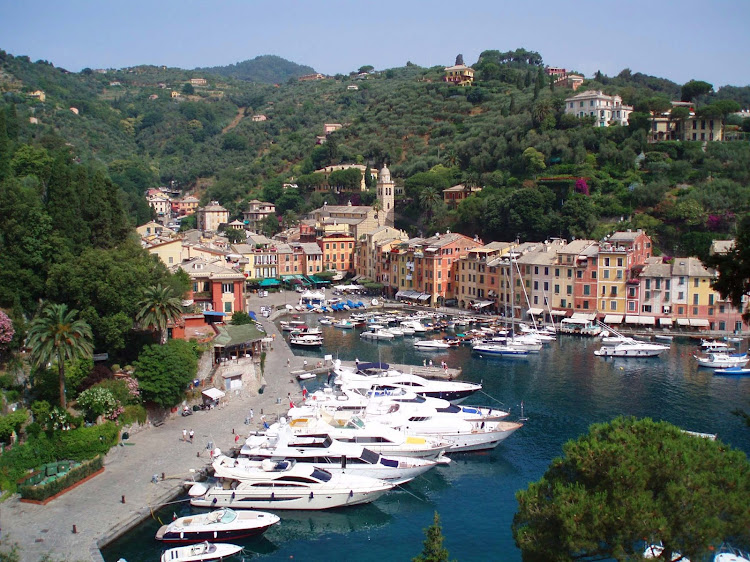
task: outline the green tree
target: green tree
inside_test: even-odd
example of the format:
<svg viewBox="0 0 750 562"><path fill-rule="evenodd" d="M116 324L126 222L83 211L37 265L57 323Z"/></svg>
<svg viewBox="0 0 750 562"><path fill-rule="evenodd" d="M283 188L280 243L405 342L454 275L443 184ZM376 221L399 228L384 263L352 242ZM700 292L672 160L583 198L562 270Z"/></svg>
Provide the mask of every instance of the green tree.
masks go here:
<svg viewBox="0 0 750 562"><path fill-rule="evenodd" d="M525 561L563 561L576 559L637 558L643 549L643 540L664 545L664 560L670 560L676 551L695 561L707 554L709 547L733 536L746 536L750 518L744 498L750 497L750 464L744 454L721 443L687 434L669 423L620 417L609 423L592 425L588 434L563 446L564 457L554 460L542 479L516 494L519 510L513 521L513 535Z"/></svg>
<svg viewBox="0 0 750 562"><path fill-rule="evenodd" d="M238 228L227 228L223 234L228 240L231 244L243 243L246 241L246 237L244 229Z"/></svg>
<svg viewBox="0 0 750 562"><path fill-rule="evenodd" d="M236 325L243 325L252 323L253 321L249 314L243 311L237 311L232 314L231 324Z"/></svg>
<svg viewBox="0 0 750 562"><path fill-rule="evenodd" d="M719 253L709 256L705 261L706 265L718 270L718 278L712 283L712 287L724 298L729 298L733 305L741 310L744 304L744 296L750 293L750 215L746 215L739 222L735 240L731 248L725 253ZM743 312L744 321L750 321L750 303Z"/></svg>
<svg viewBox="0 0 750 562"><path fill-rule="evenodd" d="M423 549L421 554L413 558L411 562L448 562L449 558L449 552L443 545L444 538L442 534L439 515L436 511L434 514L433 524L424 530L426 538L423 544Z"/></svg>
<svg viewBox="0 0 750 562"><path fill-rule="evenodd" d="M535 175L546 168L544 154L532 147L528 147L523 152L522 156L525 168L530 174Z"/></svg>
<svg viewBox="0 0 750 562"><path fill-rule="evenodd" d="M280 231L281 228L277 217L274 213L265 217L261 220L260 225L261 232L268 237L271 237Z"/></svg>
<svg viewBox="0 0 750 562"><path fill-rule="evenodd" d="M196 92L192 84L188 82L184 84L182 89L182 93L186 95L192 95Z"/></svg>
<svg viewBox="0 0 750 562"><path fill-rule="evenodd" d="M145 328L155 330L159 335L160 344L166 343L168 334L167 329L169 323L178 321L181 317L182 313L181 300L173 291L171 287L159 284L155 286L146 288L143 294L143 299L137 304L140 308L136 314L135 318L138 323Z"/></svg>
<svg viewBox="0 0 750 562"><path fill-rule="evenodd" d="M713 89L713 85L704 81L691 80L682 86L681 93L681 100L687 102L693 102L698 97L710 93Z"/></svg>
<svg viewBox="0 0 750 562"><path fill-rule="evenodd" d="M27 344L31 351L32 362L38 367L43 367L55 360L58 367L60 404L63 409L67 407L65 387L65 361L71 361L80 358L91 357L93 353L92 336L91 329L85 321L76 319L77 310L68 310L66 304L47 304L39 315L31 322L28 333Z"/></svg>
<svg viewBox="0 0 750 562"><path fill-rule="evenodd" d="M152 345L145 347L134 364L136 377L138 381L141 395L145 401L154 403L162 408L169 408L179 403L183 398L184 392L197 373L198 352L195 344L181 340L170 340L164 345Z"/></svg>

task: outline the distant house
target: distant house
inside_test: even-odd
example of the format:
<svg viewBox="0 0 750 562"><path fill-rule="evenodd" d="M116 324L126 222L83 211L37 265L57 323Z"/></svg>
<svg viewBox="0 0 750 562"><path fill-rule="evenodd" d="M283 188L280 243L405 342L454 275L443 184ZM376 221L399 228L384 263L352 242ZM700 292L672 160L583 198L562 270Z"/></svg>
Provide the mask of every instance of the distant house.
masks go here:
<svg viewBox="0 0 750 562"><path fill-rule="evenodd" d="M474 80L474 69L463 64L460 64L444 68L445 72L444 81L459 86L471 86Z"/></svg>
<svg viewBox="0 0 750 562"><path fill-rule="evenodd" d="M585 117L590 116L595 118L595 127L606 127L611 124L628 125L628 118L634 107L623 104L622 99L619 95L606 95L602 91L588 90L565 99L565 114L574 115L578 117Z"/></svg>
<svg viewBox="0 0 750 562"><path fill-rule="evenodd" d="M354 84L351 84L347 86L347 90L353 91L357 91L359 88L358 86Z"/></svg>
<svg viewBox="0 0 750 562"><path fill-rule="evenodd" d="M78 109L74 107L69 107L70 111L76 115L79 115L79 111Z"/></svg>
<svg viewBox="0 0 750 562"><path fill-rule="evenodd" d="M298 77L298 81L310 81L321 80L325 78L326 77L322 74L318 73L313 73L315 74L309 74Z"/></svg>
<svg viewBox="0 0 750 562"><path fill-rule="evenodd" d="M216 232L219 230L219 226L228 222L229 212L216 201L212 201L208 206L197 208L197 227L199 230Z"/></svg>
<svg viewBox="0 0 750 562"><path fill-rule="evenodd" d="M206 86L208 81L204 78L191 78L189 82L191 85L196 86Z"/></svg>
<svg viewBox="0 0 750 562"><path fill-rule="evenodd" d="M153 208L158 217L164 217L169 218L171 215L171 202L170 198L162 193L157 192L152 194L147 195L147 201L149 206Z"/></svg>
<svg viewBox="0 0 750 562"><path fill-rule="evenodd" d="M325 123L323 129L324 135L327 135L326 136L335 131L340 129L344 126L343 125L338 123Z"/></svg>
<svg viewBox="0 0 750 562"><path fill-rule="evenodd" d="M262 122L267 120L267 116L263 114L257 114L252 116L251 120L254 122Z"/></svg>
<svg viewBox="0 0 750 562"><path fill-rule="evenodd" d="M199 203L199 199L191 195L187 195L177 202L178 213L181 215L193 215L196 211L198 207Z"/></svg>
<svg viewBox="0 0 750 562"><path fill-rule="evenodd" d="M170 94L172 98L176 98L180 97L180 93L176 91L172 90Z"/></svg>
<svg viewBox="0 0 750 562"><path fill-rule="evenodd" d="M112 87L115 87L123 85L118 81L112 81L108 84Z"/></svg>
<svg viewBox="0 0 750 562"><path fill-rule="evenodd" d="M260 230L261 223L265 218L276 213L276 208L274 204L253 199L248 203L248 207L243 213L243 217L248 229L256 233Z"/></svg>
<svg viewBox="0 0 750 562"><path fill-rule="evenodd" d="M481 191L482 187L467 186L460 184L443 190L443 194L444 202L448 207L453 209L457 208L461 201L473 194Z"/></svg>
<svg viewBox="0 0 750 562"><path fill-rule="evenodd" d="M37 99L41 102L45 102L46 98L46 95L44 91L40 90L35 91L28 94L29 97Z"/></svg>

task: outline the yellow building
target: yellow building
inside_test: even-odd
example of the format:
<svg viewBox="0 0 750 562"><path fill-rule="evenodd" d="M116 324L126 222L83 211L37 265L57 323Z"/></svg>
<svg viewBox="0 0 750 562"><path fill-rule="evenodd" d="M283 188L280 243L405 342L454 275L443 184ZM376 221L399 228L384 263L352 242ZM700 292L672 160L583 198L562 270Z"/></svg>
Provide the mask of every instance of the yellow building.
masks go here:
<svg viewBox="0 0 750 562"><path fill-rule="evenodd" d="M197 226L198 230L215 232L219 230L220 225L228 222L229 216L229 212L216 201L212 201L211 204L204 207L199 207L196 214L197 216Z"/></svg>
<svg viewBox="0 0 750 562"><path fill-rule="evenodd" d="M181 239L167 240L169 241L160 240L146 247L149 253L157 256L165 265L170 266L176 265L182 263L182 252L183 248Z"/></svg>
<svg viewBox="0 0 750 562"><path fill-rule="evenodd" d="M444 81L459 86L472 86L474 79L474 69L463 64L460 64L444 68L445 72Z"/></svg>

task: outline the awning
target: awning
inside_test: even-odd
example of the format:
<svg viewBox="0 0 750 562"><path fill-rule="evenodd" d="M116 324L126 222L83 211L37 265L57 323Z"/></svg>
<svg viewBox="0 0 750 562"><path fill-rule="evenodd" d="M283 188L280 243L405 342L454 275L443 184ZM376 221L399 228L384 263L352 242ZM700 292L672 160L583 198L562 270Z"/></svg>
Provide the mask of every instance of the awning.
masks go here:
<svg viewBox="0 0 750 562"><path fill-rule="evenodd" d="M418 299L416 300L424 301L428 300L432 298L432 296L431 294L423 293L416 297Z"/></svg>
<svg viewBox="0 0 750 562"><path fill-rule="evenodd" d="M484 308L493 304L495 303L492 301L480 301L475 303L472 306L477 309Z"/></svg>
<svg viewBox="0 0 750 562"><path fill-rule="evenodd" d="M223 312L217 311L204 311L203 314L207 316L225 316L228 314Z"/></svg>
<svg viewBox="0 0 750 562"><path fill-rule="evenodd" d="M610 314L611 315L606 315L602 321L606 324L618 324L622 323L623 319L623 315L619 315L615 314L614 315Z"/></svg>
<svg viewBox="0 0 750 562"><path fill-rule="evenodd" d="M267 278L260 281L259 286L264 287L277 286L281 284L281 281L278 280L273 278Z"/></svg>
<svg viewBox="0 0 750 562"><path fill-rule="evenodd" d="M640 316L639 319L639 323L643 325L655 325L656 321L656 318L652 316Z"/></svg>
<svg viewBox="0 0 750 562"><path fill-rule="evenodd" d="M672 326L673 324L673 322L671 318L659 318L659 324L662 326Z"/></svg>
<svg viewBox="0 0 750 562"><path fill-rule="evenodd" d="M708 320L704 319L690 319L689 321L689 325L693 327L709 327L710 324Z"/></svg>
<svg viewBox="0 0 750 562"><path fill-rule="evenodd" d="M632 324L639 324L639 317L634 315L627 315L625 318L625 323Z"/></svg>
<svg viewBox="0 0 750 562"><path fill-rule="evenodd" d="M688 319L678 318L676 321L677 325L680 326L688 326L690 325L690 321Z"/></svg>
<svg viewBox="0 0 750 562"><path fill-rule="evenodd" d="M569 313L568 312L567 310L552 310L551 313L551 315L556 316L565 316Z"/></svg>
<svg viewBox="0 0 750 562"><path fill-rule="evenodd" d="M574 313L571 317L571 319L578 320L582 320L591 321L595 320L596 316L596 313Z"/></svg>
<svg viewBox="0 0 750 562"><path fill-rule="evenodd" d="M209 398L213 400L217 400L225 396L224 392L216 388L209 388L202 391L202 394Z"/></svg>
<svg viewBox="0 0 750 562"><path fill-rule="evenodd" d="M528 310L528 314L531 315L539 315L544 313L542 312L544 312L542 308L529 308Z"/></svg>
<svg viewBox="0 0 750 562"><path fill-rule="evenodd" d="M248 314L253 321L258 322L257 317L254 311L248 311Z"/></svg>

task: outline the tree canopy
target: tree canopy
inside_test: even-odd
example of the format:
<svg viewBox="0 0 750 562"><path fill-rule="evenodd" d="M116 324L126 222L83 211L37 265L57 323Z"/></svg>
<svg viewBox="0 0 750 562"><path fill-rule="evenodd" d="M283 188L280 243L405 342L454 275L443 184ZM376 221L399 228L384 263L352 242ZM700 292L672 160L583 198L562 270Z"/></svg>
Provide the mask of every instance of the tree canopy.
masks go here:
<svg viewBox="0 0 750 562"><path fill-rule="evenodd" d="M165 408L169 408L179 403L183 398L185 390L194 378L197 372L198 352L195 344L182 340L170 340L164 345L155 344L145 347L134 364L135 373L143 400Z"/></svg>
<svg viewBox="0 0 750 562"><path fill-rule="evenodd" d="M750 215L746 215L739 223L736 238L731 248L725 253L718 253L705 258L706 265L718 269L719 276L712 284L713 288L718 291L723 298L729 298L734 306L740 309L745 305L743 300L750 292ZM750 303L748 303L743 313L743 318L750 322Z"/></svg>
<svg viewBox="0 0 750 562"><path fill-rule="evenodd" d="M525 561L563 561L592 558L637 558L643 552L644 544L662 543L667 561L676 551L695 561L729 537L747 538L750 527L750 509L746 500L750 495L750 465L745 454L720 442L687 434L671 424L648 419L618 418L611 422L592 425L588 434L564 444L562 457L554 460L542 478L516 494L519 507L513 523L513 535Z"/></svg>

